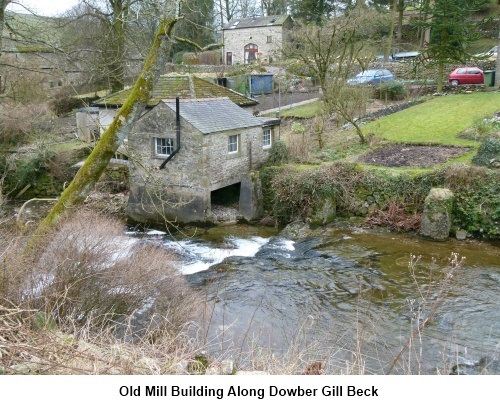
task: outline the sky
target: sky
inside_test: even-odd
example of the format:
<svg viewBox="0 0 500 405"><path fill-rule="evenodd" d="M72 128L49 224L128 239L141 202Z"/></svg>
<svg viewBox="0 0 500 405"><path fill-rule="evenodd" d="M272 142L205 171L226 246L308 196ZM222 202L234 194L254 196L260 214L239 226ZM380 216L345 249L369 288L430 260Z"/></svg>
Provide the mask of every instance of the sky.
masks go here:
<svg viewBox="0 0 500 405"><path fill-rule="evenodd" d="M79 3L79 0L13 0L17 3L25 5L38 14L46 16L55 16L66 11ZM16 4L11 4L6 8L9 10L19 12L27 12L26 9Z"/></svg>

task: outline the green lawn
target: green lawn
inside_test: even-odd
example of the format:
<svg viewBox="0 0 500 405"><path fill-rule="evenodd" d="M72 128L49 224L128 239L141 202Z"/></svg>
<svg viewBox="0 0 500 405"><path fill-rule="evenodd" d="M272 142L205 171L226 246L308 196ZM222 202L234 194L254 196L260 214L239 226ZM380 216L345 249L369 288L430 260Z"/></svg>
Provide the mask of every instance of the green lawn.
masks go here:
<svg viewBox="0 0 500 405"><path fill-rule="evenodd" d="M321 100L316 101L299 106L287 109L282 109L281 113L281 117L307 118L311 118L317 115L321 112L323 107Z"/></svg>
<svg viewBox="0 0 500 405"><path fill-rule="evenodd" d="M500 92L482 92L469 94L449 95L435 98L427 102L390 115L370 123L363 127L363 132L367 134L373 132L376 137L400 143L429 144L436 144L466 146L478 146L477 142L465 139L457 138L459 134L471 127L483 118L491 116L500 109Z"/></svg>

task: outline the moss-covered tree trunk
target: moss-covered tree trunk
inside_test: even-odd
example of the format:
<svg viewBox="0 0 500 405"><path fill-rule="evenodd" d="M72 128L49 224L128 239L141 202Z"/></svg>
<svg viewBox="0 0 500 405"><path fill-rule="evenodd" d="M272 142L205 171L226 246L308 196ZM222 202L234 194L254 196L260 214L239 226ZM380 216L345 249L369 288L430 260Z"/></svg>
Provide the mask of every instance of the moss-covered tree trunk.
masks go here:
<svg viewBox="0 0 500 405"><path fill-rule="evenodd" d="M151 96L152 90L165 64L166 58L172 32L177 19L165 17L162 21L157 31L155 39L145 63L129 97L120 109L112 123L104 133L92 152L67 188L63 192L60 198L48 215L40 224L30 241L29 245L33 245L38 237L43 237L58 221L64 212L81 204L92 190L120 145L127 136L145 108L147 103Z"/></svg>

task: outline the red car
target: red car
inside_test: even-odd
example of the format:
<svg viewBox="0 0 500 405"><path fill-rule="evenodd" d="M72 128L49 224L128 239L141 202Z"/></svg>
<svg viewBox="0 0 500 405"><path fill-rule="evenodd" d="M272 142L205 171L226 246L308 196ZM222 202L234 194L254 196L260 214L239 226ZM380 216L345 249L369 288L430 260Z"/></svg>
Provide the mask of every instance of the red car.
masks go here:
<svg viewBox="0 0 500 405"><path fill-rule="evenodd" d="M453 86L457 86L460 84L484 84L484 74L482 70L476 67L461 67L454 70L450 75L448 80Z"/></svg>

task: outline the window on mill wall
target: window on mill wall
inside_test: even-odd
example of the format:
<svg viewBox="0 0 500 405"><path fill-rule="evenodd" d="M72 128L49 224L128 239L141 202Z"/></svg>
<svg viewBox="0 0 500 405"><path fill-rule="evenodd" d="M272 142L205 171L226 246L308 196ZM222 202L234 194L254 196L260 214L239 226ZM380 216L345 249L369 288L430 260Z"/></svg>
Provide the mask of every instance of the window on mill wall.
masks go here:
<svg viewBox="0 0 500 405"><path fill-rule="evenodd" d="M228 153L237 153L238 151L238 135L232 135L228 137Z"/></svg>
<svg viewBox="0 0 500 405"><path fill-rule="evenodd" d="M174 148L174 139L172 138L154 138L154 151L155 155L160 156L168 156L173 152Z"/></svg>
<svg viewBox="0 0 500 405"><path fill-rule="evenodd" d="M272 130L270 129L264 129L263 132L263 148L270 148L272 143Z"/></svg>

